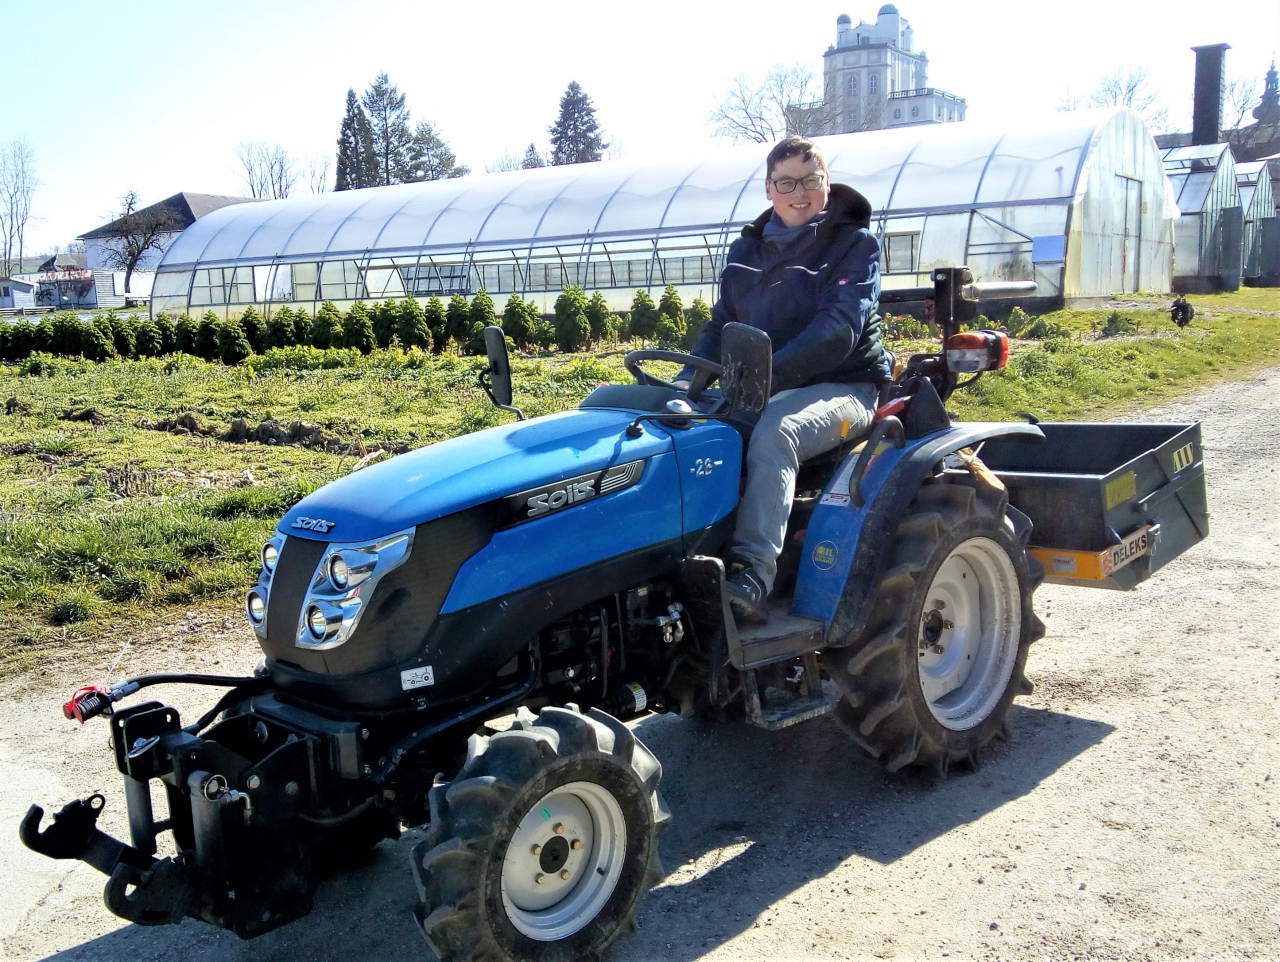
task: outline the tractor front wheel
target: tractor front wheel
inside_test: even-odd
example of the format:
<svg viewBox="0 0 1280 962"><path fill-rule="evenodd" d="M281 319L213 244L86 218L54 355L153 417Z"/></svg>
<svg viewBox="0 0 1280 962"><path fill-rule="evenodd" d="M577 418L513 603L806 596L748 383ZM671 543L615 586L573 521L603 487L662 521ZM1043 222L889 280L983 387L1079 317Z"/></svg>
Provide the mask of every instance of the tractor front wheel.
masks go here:
<svg viewBox="0 0 1280 962"><path fill-rule="evenodd" d="M1002 730L1014 696L1032 691L1024 673L1028 645L1045 633L1032 608L1032 594L1043 579L1043 568L1025 549L1032 525L1024 515L1007 505L1007 493L967 478L947 477L922 486L896 531L890 563L864 634L852 646L824 651L825 667L844 693L836 718L859 745L892 772L909 766L944 776L957 761L976 766L981 750Z"/></svg>
<svg viewBox="0 0 1280 962"><path fill-rule="evenodd" d="M521 962L596 959L622 934L634 928L634 917L642 895L661 877L657 839L671 819L657 790L662 766L625 725L594 708L585 716L572 708L544 708L537 717L522 708L511 730L491 736L471 736L466 764L453 782L435 786L430 793L431 825L428 839L413 851L413 866L421 900L419 919L430 946L441 961Z"/></svg>

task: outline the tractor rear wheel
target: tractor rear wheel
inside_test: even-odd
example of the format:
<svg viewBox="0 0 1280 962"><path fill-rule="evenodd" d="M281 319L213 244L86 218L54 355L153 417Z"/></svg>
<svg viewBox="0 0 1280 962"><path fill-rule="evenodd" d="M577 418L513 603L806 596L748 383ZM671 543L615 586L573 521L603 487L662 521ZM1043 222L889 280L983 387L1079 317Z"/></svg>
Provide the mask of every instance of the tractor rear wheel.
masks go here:
<svg viewBox="0 0 1280 962"><path fill-rule="evenodd" d="M418 916L430 947L442 962L561 962L598 958L620 935L635 929L634 917L643 894L662 877L657 840L671 818L657 790L662 768L651 752L621 722L593 708L585 717L573 707L543 709L537 717L522 707L511 730L488 737L472 735L464 768L451 783L435 785L430 794L431 826L427 840L413 851L413 867L421 902Z"/></svg>
<svg viewBox="0 0 1280 962"><path fill-rule="evenodd" d="M836 718L858 745L892 772L910 766L944 778L952 765L962 762L976 768L981 751L1003 728L1013 697L1033 690L1024 673L1028 645L1044 635L1044 627L1033 611L1032 594L1044 578L1043 566L1025 551L1032 523L1008 503L1006 492L970 478L947 477L923 485L896 531L889 564L864 635L850 647L826 649L823 663L844 694Z"/></svg>

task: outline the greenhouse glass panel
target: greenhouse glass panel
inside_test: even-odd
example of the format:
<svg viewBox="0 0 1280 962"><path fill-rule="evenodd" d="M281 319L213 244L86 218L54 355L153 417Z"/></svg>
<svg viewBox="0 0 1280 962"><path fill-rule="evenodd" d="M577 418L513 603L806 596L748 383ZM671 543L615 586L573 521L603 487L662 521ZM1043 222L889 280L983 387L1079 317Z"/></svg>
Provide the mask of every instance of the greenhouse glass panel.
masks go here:
<svg viewBox="0 0 1280 962"><path fill-rule="evenodd" d="M594 232L603 210L618 189L618 174L611 164L594 164L572 165L580 171L579 175L566 183L562 191L548 201L536 230L536 238L544 239L581 237ZM673 190L670 178L674 173L668 169L666 194ZM656 216L649 227L656 228L659 224Z"/></svg>
<svg viewBox="0 0 1280 962"><path fill-rule="evenodd" d="M1096 127L1094 123L1084 122L1077 127L1052 131L1012 131L1001 138L990 158L977 197L978 202L999 202L1074 196L1077 173Z"/></svg>
<svg viewBox="0 0 1280 962"><path fill-rule="evenodd" d="M296 263L291 265L293 289L292 296L294 301L313 301L317 299L318 264L313 263Z"/></svg>
<svg viewBox="0 0 1280 962"><path fill-rule="evenodd" d="M763 154L755 150L754 156L730 154L701 163L687 176L671 200L663 224L663 228L683 228L720 225L731 219L744 185L748 185L748 192L757 188L761 211L768 203L763 194Z"/></svg>
<svg viewBox="0 0 1280 962"><path fill-rule="evenodd" d="M191 305L196 306L206 306L225 303L226 292L223 282L223 268L209 268L195 271L191 293Z"/></svg>
<svg viewBox="0 0 1280 962"><path fill-rule="evenodd" d="M426 237L443 214L464 195L477 189L481 184L500 179L496 176L487 178L467 177L404 185L398 185L377 189L388 192L389 199L386 220L368 246L374 250L397 251L417 250L427 244ZM460 243L464 244L473 237L480 222L476 219L462 237ZM457 239L447 237L443 232L433 232L433 236L441 239L430 243L455 244Z"/></svg>
<svg viewBox="0 0 1280 962"><path fill-rule="evenodd" d="M968 212L942 215L931 215L924 219L917 257L918 271L928 271L936 267L951 266L966 263L966 244L971 216Z"/></svg>
<svg viewBox="0 0 1280 962"><path fill-rule="evenodd" d="M893 192L892 205L893 210L913 210L973 202L995 138L985 131L975 130L971 136L951 138L945 143L933 140L919 144L903 167L902 176Z"/></svg>
<svg viewBox="0 0 1280 962"><path fill-rule="evenodd" d="M868 199L874 212L886 207L905 160L916 147L922 136L917 127L894 130L878 131L872 134L857 134L844 137L822 138L817 142L823 147L833 182L845 184L856 189ZM763 200L763 180L758 195ZM895 207L903 206L894 200Z"/></svg>
<svg viewBox="0 0 1280 962"><path fill-rule="evenodd" d="M692 164L686 163L679 166L664 164L648 166L625 172L624 177L614 173L614 188L601 206L591 226L592 234L609 236L629 233L650 235L659 229L671 198L679 184L691 172Z"/></svg>
<svg viewBox="0 0 1280 962"><path fill-rule="evenodd" d="M234 233L239 234L242 242L236 254L230 256L259 258L268 251L272 257L285 251L299 224L325 203L326 195L314 195L288 199L287 203L276 201L269 201L254 205L251 219L248 212ZM227 236L230 248L232 231Z"/></svg>
<svg viewBox="0 0 1280 962"><path fill-rule="evenodd" d="M405 286L402 271L406 269L393 263L380 262L370 264L365 270L365 285L368 297L372 299L399 298L405 296Z"/></svg>
<svg viewBox="0 0 1280 962"><path fill-rule="evenodd" d="M428 227L421 242L430 247L453 246L462 247L472 242L483 240L487 242L528 239L549 198L546 191L547 185L538 180L523 181L512 176L496 176L488 178L462 178L471 181L470 189L458 191L436 217L426 221Z"/></svg>
<svg viewBox="0 0 1280 962"><path fill-rule="evenodd" d="M320 299L335 301L361 299L364 295L358 263L352 260L339 260L323 262L320 269Z"/></svg>
<svg viewBox="0 0 1280 962"><path fill-rule="evenodd" d="M227 295L226 304L251 304L255 302L254 276L254 269L250 267L233 268L224 269L224 279L227 285Z"/></svg>

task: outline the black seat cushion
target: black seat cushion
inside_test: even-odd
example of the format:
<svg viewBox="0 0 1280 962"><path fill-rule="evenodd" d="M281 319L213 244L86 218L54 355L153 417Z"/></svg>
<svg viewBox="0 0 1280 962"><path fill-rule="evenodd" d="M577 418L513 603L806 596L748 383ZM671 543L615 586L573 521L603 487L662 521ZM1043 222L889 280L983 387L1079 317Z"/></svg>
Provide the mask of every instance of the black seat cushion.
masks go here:
<svg viewBox="0 0 1280 962"><path fill-rule="evenodd" d="M684 396L679 392L669 388L650 385L628 384L605 384L598 387L579 403L579 408L617 408L650 412L665 412L667 401Z"/></svg>

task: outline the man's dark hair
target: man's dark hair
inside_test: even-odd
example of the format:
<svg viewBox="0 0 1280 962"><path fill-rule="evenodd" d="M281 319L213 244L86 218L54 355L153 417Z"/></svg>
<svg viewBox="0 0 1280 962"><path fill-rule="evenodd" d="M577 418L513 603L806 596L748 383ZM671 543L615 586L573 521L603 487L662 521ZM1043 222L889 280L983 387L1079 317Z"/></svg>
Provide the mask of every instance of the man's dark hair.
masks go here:
<svg viewBox="0 0 1280 962"><path fill-rule="evenodd" d="M820 151L812 141L798 136L789 136L775 145L768 154L766 164L766 176L772 179L772 173L776 165L793 157L801 157L804 162L816 160L821 170L828 171L825 159Z"/></svg>

